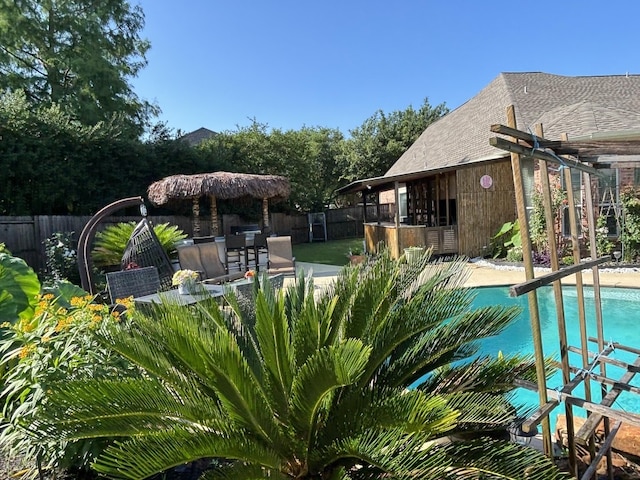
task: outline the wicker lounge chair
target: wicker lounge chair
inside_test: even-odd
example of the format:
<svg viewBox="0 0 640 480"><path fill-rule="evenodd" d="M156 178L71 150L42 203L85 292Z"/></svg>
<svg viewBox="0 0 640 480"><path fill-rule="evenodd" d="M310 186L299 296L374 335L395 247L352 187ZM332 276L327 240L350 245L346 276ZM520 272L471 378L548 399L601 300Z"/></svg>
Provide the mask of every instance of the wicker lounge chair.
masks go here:
<svg viewBox="0 0 640 480"><path fill-rule="evenodd" d="M268 255L268 272L274 274L278 273L291 274L295 274L295 257L293 257L292 251L291 236L284 236L280 237L267 237Z"/></svg>

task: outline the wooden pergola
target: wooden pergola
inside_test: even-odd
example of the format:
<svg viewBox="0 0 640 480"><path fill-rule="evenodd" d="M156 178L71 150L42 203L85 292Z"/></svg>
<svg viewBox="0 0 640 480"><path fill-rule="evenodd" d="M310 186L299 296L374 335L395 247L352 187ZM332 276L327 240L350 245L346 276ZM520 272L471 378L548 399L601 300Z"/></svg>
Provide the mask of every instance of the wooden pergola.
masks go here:
<svg viewBox="0 0 640 480"><path fill-rule="evenodd" d="M281 200L287 198L290 193L290 183L286 177L271 175L261 175L224 172L219 172L184 175L180 174L166 177L150 185L148 189L148 198L156 206L165 205L171 201L192 200L192 217L193 235L197 237L200 233L200 211L199 202L202 197L209 197L211 212L211 235L219 235L218 222L217 199L226 200L248 197L262 200L263 228L269 227L269 220L268 211L269 201Z"/></svg>
<svg viewBox="0 0 640 480"><path fill-rule="evenodd" d="M598 162L598 157L614 155L631 156L640 155L640 138L597 140L570 142L565 135L562 141L549 141L544 139L542 125L537 125L535 134L517 130L515 110L511 105L507 110L507 125L492 125L491 131L511 138L494 137L490 139L490 144L510 153L521 234L526 281L510 288L511 296L527 294L536 362L537 383L519 381L519 386L538 391L540 407L521 426L525 432L533 431L541 422L545 454L552 456L552 447L549 416L556 407L563 403L566 415L570 471L578 478L576 444L584 445L590 452L590 463L580 480L594 479L598 463L606 455L609 479L613 479L611 444L622 423L640 426L640 415L617 410L613 406L616 399L624 391L640 394L640 389L629 384L640 369L640 349L614 342L605 344L598 267L609 260L610 256L597 257L595 212L591 188L584 188L591 261L582 261L578 239L578 223L574 195L567 195L573 260L572 266L560 268L554 228L547 228L547 238L551 259L551 273L535 278L525 198L521 156L538 159L546 223L553 226L552 198L548 165L552 164L581 172L585 185L591 185L591 175L600 175L598 169L611 167L608 162ZM555 389L546 388L545 357L543 349L537 297L537 289L546 285L553 285L559 334L560 368L562 372L563 385ZM578 322L580 333L580 346L568 345L561 279L575 274L578 305ZM596 325L596 336L588 336L587 331L582 273L586 269L592 269ZM588 419L578 431L574 431L573 406L583 407L588 413ZM638 355L633 363L622 362L609 357L615 348ZM622 367L626 371L619 379L607 378L606 364ZM605 437L596 452L595 431L602 420L604 423ZM569 352L580 354L580 365L570 365ZM565 175L567 191L573 191L571 175ZM574 391L579 384L584 386L584 397L577 396ZM596 353L589 349L594 345L597 349Z"/></svg>

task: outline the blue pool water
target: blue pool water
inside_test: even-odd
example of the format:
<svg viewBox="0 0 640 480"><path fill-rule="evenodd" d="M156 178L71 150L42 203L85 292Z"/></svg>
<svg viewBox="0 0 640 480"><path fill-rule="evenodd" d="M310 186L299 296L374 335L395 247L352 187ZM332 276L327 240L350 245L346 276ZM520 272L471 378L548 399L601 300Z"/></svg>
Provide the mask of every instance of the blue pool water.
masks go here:
<svg viewBox="0 0 640 480"><path fill-rule="evenodd" d="M601 288L603 326L605 345L610 341L634 348L640 348L640 290L623 288ZM526 353L533 353L533 345L527 296L509 298L508 287L483 287L475 289L477 293L473 306L497 305L520 305L522 312L518 319L500 335L483 341L481 353L497 355L500 350L503 354ZM538 288L538 299L544 355L559 359L559 337L554 295L551 287ZM581 344L579 330L576 287L563 287L563 297L568 344L580 348ZM595 323L595 305L592 287L585 287L585 311L587 319L587 335L595 338L597 334ZM640 413L640 395L628 392L622 392L613 407L624 411ZM519 388L515 401L535 408L538 404L538 393ZM617 349L608 357L618 359L631 363L636 359L636 355ZM607 377L617 380L625 373L619 368L607 364L606 371ZM561 372L558 371L547 383L548 388L554 389L562 386ZM583 365L578 354L569 353L570 364L578 367ZM596 383L592 382L592 400L597 403L600 401L599 388ZM553 426L557 414L564 413L564 406L558 406L550 417ZM575 395L584 398L584 389L580 387L573 391ZM589 351L598 352L597 344L589 341ZM587 416L583 410L574 408L575 415ZM637 374L631 384L640 386L640 380ZM599 368L594 371L599 374Z"/></svg>

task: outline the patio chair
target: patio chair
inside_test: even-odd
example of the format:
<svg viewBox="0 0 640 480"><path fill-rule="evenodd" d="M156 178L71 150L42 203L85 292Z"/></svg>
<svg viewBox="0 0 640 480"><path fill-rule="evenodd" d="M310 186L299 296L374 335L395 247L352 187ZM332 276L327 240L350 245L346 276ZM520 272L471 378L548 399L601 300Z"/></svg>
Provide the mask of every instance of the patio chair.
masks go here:
<svg viewBox="0 0 640 480"><path fill-rule="evenodd" d="M267 233L254 234L253 247L248 250L249 254L249 262L253 261L255 265L257 271L260 271L260 266L266 266L266 259L268 253L267 244ZM263 263L261 263L261 258L265 259Z"/></svg>
<svg viewBox="0 0 640 480"><path fill-rule="evenodd" d="M161 284L157 267L145 267L106 273L107 288L109 293L111 303L114 305L117 299L127 298L131 296L138 297L151 294L156 293L160 290Z"/></svg>
<svg viewBox="0 0 640 480"><path fill-rule="evenodd" d="M218 246L214 241L205 243L179 246L177 250L181 269L189 269L199 272L203 283L219 284L238 279L243 277L243 272L235 272L228 275L219 255Z"/></svg>
<svg viewBox="0 0 640 480"><path fill-rule="evenodd" d="M295 274L295 258L292 253L292 245L290 236L284 236L280 237L267 237L268 255L268 273L272 273Z"/></svg>

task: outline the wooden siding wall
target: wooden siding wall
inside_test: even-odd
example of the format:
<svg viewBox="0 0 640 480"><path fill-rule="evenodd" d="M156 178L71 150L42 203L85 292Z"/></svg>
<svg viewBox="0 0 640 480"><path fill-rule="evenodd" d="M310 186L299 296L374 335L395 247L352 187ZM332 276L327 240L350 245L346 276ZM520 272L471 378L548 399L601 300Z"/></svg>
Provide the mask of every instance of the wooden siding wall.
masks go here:
<svg viewBox="0 0 640 480"><path fill-rule="evenodd" d="M516 218L515 203L515 194L510 160L504 160L498 162L490 163L486 162L476 166L457 170L457 200L458 222L459 253L472 257L488 253L491 238L505 222L512 221ZM491 175L494 184L487 190L480 185L480 178L484 175Z"/></svg>

